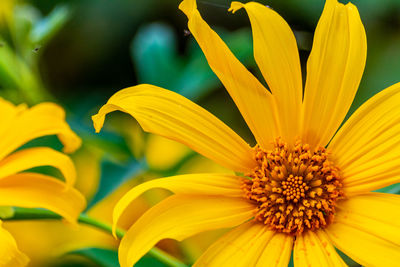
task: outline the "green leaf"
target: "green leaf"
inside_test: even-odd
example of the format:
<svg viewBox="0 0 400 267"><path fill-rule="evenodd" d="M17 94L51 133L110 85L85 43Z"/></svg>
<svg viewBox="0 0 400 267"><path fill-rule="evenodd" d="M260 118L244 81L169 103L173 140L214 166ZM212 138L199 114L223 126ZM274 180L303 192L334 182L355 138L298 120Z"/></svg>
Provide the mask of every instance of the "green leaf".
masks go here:
<svg viewBox="0 0 400 267"><path fill-rule="evenodd" d="M336 250L340 256L347 265L347 266L352 267L359 267L362 266L353 260L351 258L341 251L337 249Z"/></svg>
<svg viewBox="0 0 400 267"><path fill-rule="evenodd" d="M107 156L115 160L125 160L125 161L131 157L131 151L123 137L118 133L106 130L102 130L100 133L94 134L93 124L87 125L86 121L82 120L75 114L73 117L69 117L67 121L73 131L77 133L82 139L84 144L97 147L102 151L107 151ZM84 118L88 117L90 115L84 114L80 115Z"/></svg>
<svg viewBox="0 0 400 267"><path fill-rule="evenodd" d="M379 47L379 49L373 50L372 49L368 50L368 58L366 68L360 86L359 90L358 90L350 112L354 112L359 106L367 100L384 89L400 81L400 59L400 50L398 49L400 45L400 37L396 36L388 38L382 33L376 33L375 38L372 40L375 42L374 47Z"/></svg>
<svg viewBox="0 0 400 267"><path fill-rule="evenodd" d="M12 92L15 94L17 88L17 92L15 102L20 102L37 103L49 98L48 94L43 87L40 80L21 57L14 52L11 48L4 40L0 39L0 86L10 91L2 91L1 94Z"/></svg>
<svg viewBox="0 0 400 267"><path fill-rule="evenodd" d="M129 179L134 177L140 173L145 167L145 163L141 161L138 161L132 157L128 162L116 162L106 157L101 161L101 174L99 187L96 193L90 203L88 204L87 209L90 209L94 205L107 196L116 190L122 184Z"/></svg>
<svg viewBox="0 0 400 267"><path fill-rule="evenodd" d="M190 99L195 99L201 97L221 85L218 79L209 66L200 48L195 41L193 37L187 36L190 38L188 48L186 52L188 55L184 57L178 53L176 35L171 27L160 23L156 23L141 27L132 42L131 49L132 58L137 69L139 83L150 83L177 92ZM252 43L250 29L245 29L232 33L228 33L220 30L220 34L237 57L247 66L254 66L255 64L252 55Z"/></svg>
<svg viewBox="0 0 400 267"><path fill-rule="evenodd" d="M131 55L137 68L138 78L140 83L149 83L168 88L173 86L173 81L179 73L183 66L182 59L179 57L176 49L177 45L176 37L173 32L170 26L159 23L155 23L143 27L139 29L137 34L133 40L131 46Z"/></svg>
<svg viewBox="0 0 400 267"><path fill-rule="evenodd" d="M102 267L119 267L117 251L107 249L95 248L84 248L82 249L69 252L68 253L69 255L73 254L82 256L91 260L97 264Z"/></svg>
<svg viewBox="0 0 400 267"><path fill-rule="evenodd" d="M398 184L395 184L388 186L387 187L376 190L375 192L387 193L392 194L400 194L400 183L396 183Z"/></svg>
<svg viewBox="0 0 400 267"><path fill-rule="evenodd" d="M64 5L60 5L55 7L51 13L47 16L39 20L35 23L31 32L30 33L30 39L32 43L39 43L43 45L45 43L56 33L59 31L59 30L65 23L68 19L70 15L70 10L68 6Z"/></svg>
<svg viewBox="0 0 400 267"><path fill-rule="evenodd" d="M82 249L69 252L68 254L73 254L82 256L87 258L91 260L97 264L102 267L119 267L118 259L118 255L117 251L108 249L94 248L86 248ZM149 256L145 256L135 264L135 267L165 267L168 266L160 262L156 259Z"/></svg>
<svg viewBox="0 0 400 267"><path fill-rule="evenodd" d="M14 209L12 207L6 206L0 206L0 219L4 219L11 218L14 216Z"/></svg>

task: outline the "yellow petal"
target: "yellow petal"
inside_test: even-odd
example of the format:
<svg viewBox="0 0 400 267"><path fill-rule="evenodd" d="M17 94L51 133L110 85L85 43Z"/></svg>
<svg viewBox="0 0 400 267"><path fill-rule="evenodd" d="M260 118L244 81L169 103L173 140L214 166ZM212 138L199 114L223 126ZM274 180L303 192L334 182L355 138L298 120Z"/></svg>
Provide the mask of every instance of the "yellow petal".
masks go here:
<svg viewBox="0 0 400 267"><path fill-rule="evenodd" d="M353 196L339 204L337 213L333 224L326 228L326 232L336 247L345 253L360 264L367 266L398 266L400 261L400 196L396 195L376 193L368 193L363 195Z"/></svg>
<svg viewBox="0 0 400 267"><path fill-rule="evenodd" d="M70 158L64 154L52 149L44 147L39 147L35 148L31 148L18 151L12 154L1 161L0 162L0 179L7 176L32 168L40 166L51 166L56 168L60 170L64 177L68 185L73 185L75 181L76 177L76 173L74 165Z"/></svg>
<svg viewBox="0 0 400 267"><path fill-rule="evenodd" d="M1 227L1 220L0 223L0 266L9 267L18 267L27 266L28 263L30 259L17 248L17 245L14 239L10 233Z"/></svg>
<svg viewBox="0 0 400 267"><path fill-rule="evenodd" d="M84 195L86 199L92 199L97 192L99 187L101 172L101 159L104 152L103 150L94 146L93 147L87 144L83 146L83 148L78 151L73 155L73 159L76 170L77 177L81 179L77 179L74 187Z"/></svg>
<svg viewBox="0 0 400 267"><path fill-rule="evenodd" d="M138 86L127 88L116 93L109 100L92 119L97 132L102 128L106 114L116 110L125 112L133 116L139 123L144 130L153 133L166 137L184 144L203 155L222 165L237 171L247 171L255 166L252 149L236 133L210 113L182 96L173 92L151 85L138 85Z"/></svg>
<svg viewBox="0 0 400 267"><path fill-rule="evenodd" d="M64 152L69 153L75 151L81 144L81 140L70 128L66 122L64 110L58 105L50 103L43 103L37 105L18 114L13 120L8 123L7 128L0 136L0 158L2 158L22 145L36 138L48 135L58 135L59 139L64 145Z"/></svg>
<svg viewBox="0 0 400 267"><path fill-rule="evenodd" d="M297 236L294 248L294 266L325 266L330 267L343 266L347 266L343 261L334 248L325 232L319 230L315 232L309 231Z"/></svg>
<svg viewBox="0 0 400 267"><path fill-rule="evenodd" d="M279 234L269 230L265 225L252 221L250 221L232 230L223 236L207 249L207 250L196 262L193 266L269 266L287 266L289 262L293 243L293 237L287 235Z"/></svg>
<svg viewBox="0 0 400 267"><path fill-rule="evenodd" d="M190 149L186 146L174 141L155 135L149 135L146 140L145 155L146 161L148 165L151 169L163 170L167 170L175 166L186 156L190 153Z"/></svg>
<svg viewBox="0 0 400 267"><path fill-rule="evenodd" d="M171 177L152 180L141 184L128 191L119 201L114 208L113 217L113 233L115 236L115 231L119 220L124 212L135 199L143 193L154 188L161 188L169 190L174 193L178 194L203 195L218 195L230 197L240 197L244 194L241 188L241 184L237 176L226 174L190 174L188 175L180 175Z"/></svg>
<svg viewBox="0 0 400 267"><path fill-rule="evenodd" d="M278 267L288 266L293 246L293 237L289 236L285 234L276 233L271 239L266 246L264 250L259 259L257 266L263 267L264 266L280 266Z"/></svg>
<svg viewBox="0 0 400 267"><path fill-rule="evenodd" d="M226 45L220 38L207 24L202 18L197 9L195 0L184 0L179 7L186 15L189 19L188 26L191 33L197 41L202 50L205 55L209 65L213 71L218 77L229 93L236 104L249 127L253 133L258 143L266 148L271 146L271 142L278 136L280 136L278 117L277 116L275 99L266 89L240 62L232 53Z"/></svg>
<svg viewBox="0 0 400 267"><path fill-rule="evenodd" d="M282 133L281 137L288 141L293 140L294 141L299 132L299 123L301 114L302 94L302 79L299 55L295 37L289 26L281 16L270 8L259 3L251 2L244 4L237 2L232 2L230 10L234 13L241 8L245 8L249 16L252 28L254 48L254 56L258 66L262 72L263 76L276 99L279 115L281 119Z"/></svg>
<svg viewBox="0 0 400 267"><path fill-rule="evenodd" d="M400 182L400 144L399 140L400 132L400 83L397 83L374 96L360 107L341 128L335 136L329 146L336 163L341 168L347 195L375 190L391 184Z"/></svg>
<svg viewBox="0 0 400 267"><path fill-rule="evenodd" d="M51 177L35 173L20 173L0 179L0 206L14 206L32 208L45 208L59 214L69 221L74 222L85 207L85 199L78 191L70 187L66 187L64 183Z"/></svg>
<svg viewBox="0 0 400 267"><path fill-rule="evenodd" d="M26 108L24 105L16 106L10 102L0 97L0 114L2 114L0 117L0 135L1 135L7 130L7 126L11 123L18 114Z"/></svg>
<svg viewBox="0 0 400 267"><path fill-rule="evenodd" d="M303 105L304 109L303 124L303 140L313 146L326 146L342 122L346 115L356 93L365 66L366 56L366 40L365 31L359 16L357 8L349 2L346 6L336 1L338 0L327 0L321 17L318 23L314 37L313 46L307 64L307 75Z"/></svg>
<svg viewBox="0 0 400 267"><path fill-rule="evenodd" d="M219 196L195 195L174 195L164 200L146 212L126 233L121 242L119 249L119 261L122 267L131 267L148 251L159 241L163 239L170 238L180 241L188 237L201 232L222 228L230 228L242 223L253 216L254 205L247 202L242 198L234 198Z"/></svg>

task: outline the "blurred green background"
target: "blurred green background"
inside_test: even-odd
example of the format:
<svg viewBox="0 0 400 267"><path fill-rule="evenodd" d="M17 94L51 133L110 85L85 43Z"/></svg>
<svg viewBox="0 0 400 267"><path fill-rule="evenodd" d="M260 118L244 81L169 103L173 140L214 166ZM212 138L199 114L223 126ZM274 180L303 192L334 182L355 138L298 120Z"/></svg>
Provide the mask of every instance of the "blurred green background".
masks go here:
<svg viewBox="0 0 400 267"><path fill-rule="evenodd" d="M141 83L149 83L179 92L207 109L229 125L250 143L254 145L254 140L238 111L216 77L209 68L199 48L187 29L187 19L177 8L180 1L172 0L42 0L20 1L2 0L0 7L0 95L16 103L26 102L31 105L44 101L55 101L67 109L70 126L84 139L84 146L76 157L90 159L90 164L83 164L97 170L81 171L86 175L81 180L86 180L89 172L92 180L78 182L78 188L86 193L89 203L88 212L99 203L113 194L121 186L146 179L176 174L200 164L195 159L201 156L177 146L172 149L160 148L153 144L159 142L142 133L133 120L121 114L111 116L112 120L106 124L106 129L99 135L94 134L90 118L111 95L120 89ZM355 0L367 33L368 47L367 64L361 84L349 114L374 94L400 80L400 0ZM220 34L240 60L254 73L260 77L253 58L250 25L246 14L242 11L234 15L227 12L231 1L219 0L198 0L198 7L205 20ZM323 7L324 0L272 0L259 2L268 5L284 17L294 31L298 42L303 70L311 48L313 32ZM115 244L106 249L93 247L77 249L47 264L51 266L117 266ZM191 252L182 245L160 245L190 265L203 248L195 247L203 241L195 240L189 245ZM137 266L164 266L151 258L145 258ZM398 193L400 189L398 185L393 185L384 192ZM150 196L145 200L153 204L161 196ZM51 139L44 141L55 147L60 145ZM31 266L46 266L38 260ZM174 158L167 163L164 158ZM153 151L160 150L155 157ZM162 143L167 147L175 145ZM349 264L356 265L347 259Z"/></svg>

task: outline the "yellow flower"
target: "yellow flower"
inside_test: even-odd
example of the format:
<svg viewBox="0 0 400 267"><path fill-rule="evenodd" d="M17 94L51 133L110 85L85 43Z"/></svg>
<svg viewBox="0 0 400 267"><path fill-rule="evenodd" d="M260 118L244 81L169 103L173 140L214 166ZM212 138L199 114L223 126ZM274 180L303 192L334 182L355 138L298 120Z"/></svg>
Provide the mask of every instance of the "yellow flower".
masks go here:
<svg viewBox="0 0 400 267"><path fill-rule="evenodd" d="M68 221L75 222L85 205L84 197L76 190L72 186L75 181L75 168L69 157L62 153L47 147L34 147L15 150L33 139L48 135L57 135L64 146L64 152L68 153L74 151L80 146L81 142L65 121L64 109L52 103L43 103L28 109L25 105L16 106L0 98L0 149L0 206L14 206L32 208L45 208L61 215ZM0 226L0 266L23 266L27 264L28 258L18 250L16 243L12 236ZM40 166L51 166L59 170L65 178L65 183L53 177L33 172L28 170Z"/></svg>
<svg viewBox="0 0 400 267"><path fill-rule="evenodd" d="M162 238L181 240L201 232L221 228L235 228L215 242L197 261L195 266L287 266L293 249L295 266L334 266L345 265L336 251L336 247L361 264L371 266L397 266L400 259L400 196L370 192L377 189L400 181L400 84L393 85L367 101L340 127L356 93L366 62L366 36L357 8L351 3L344 5L334 0L327 0L315 32L313 47L307 63L307 77L303 94L301 69L295 38L287 23L272 9L257 3L244 4L233 2L230 10L235 12L243 7L247 12L253 29L254 57L270 89L271 93L238 61L219 37L202 19L193 0L184 0L179 7L187 16L189 29L202 49L211 68L227 89L255 137L257 144L253 149L228 127L208 112L180 95L152 85L140 85L116 92L93 118L97 132L101 129L107 113L117 110L132 114L145 130L178 141L220 164L244 175L240 177L227 174L191 174L155 180L139 185L124 196L114 209L114 225L118 224L120 216L124 214L132 200L147 190L158 187L167 189L175 193L146 212L127 232L120 244L119 259L122 267L131 266Z"/></svg>
<svg viewBox="0 0 400 267"><path fill-rule="evenodd" d="M15 3L14 2L16 1L12 0L4 0L0 1L0 26L5 23L8 23L11 18L12 18L12 14Z"/></svg>

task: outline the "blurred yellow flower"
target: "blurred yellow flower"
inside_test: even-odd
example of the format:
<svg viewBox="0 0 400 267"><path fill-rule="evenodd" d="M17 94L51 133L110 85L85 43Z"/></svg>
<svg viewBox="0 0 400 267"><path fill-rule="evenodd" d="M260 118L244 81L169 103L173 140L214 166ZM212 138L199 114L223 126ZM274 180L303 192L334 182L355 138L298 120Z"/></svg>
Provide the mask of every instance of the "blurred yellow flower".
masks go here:
<svg viewBox="0 0 400 267"><path fill-rule="evenodd" d="M65 120L65 114L63 108L51 103L42 103L28 109L25 105L16 106L0 98L0 146L0 206L14 206L32 208L45 208L61 215L69 222L75 222L80 213L85 208L85 199L77 190L72 187L76 178L74 164L67 155L47 147L38 147L17 149L28 142L36 138L48 135L57 135L64 146L64 152L68 153L76 150L81 144L79 137L71 130ZM0 251L0 266L25 266L29 259L17 249L16 243L10 234L0 227L1 242ZM31 169L40 166L51 166L59 170L65 178L65 183L54 177L29 171Z"/></svg>
<svg viewBox="0 0 400 267"><path fill-rule="evenodd" d="M0 266L25 266L29 261L28 257L24 254L18 250L16 243L14 239L9 232L8 232L1 227L1 220L0 222L0 241L1 239L0 246Z"/></svg>
<svg viewBox="0 0 400 267"><path fill-rule="evenodd" d="M176 93L151 85L140 85L122 90L113 95L93 118L96 131L100 131L107 113L117 110L125 112L135 117L144 130L182 143L220 164L244 175L240 176L216 173L184 175L151 181L140 185L130 191L119 201L114 210L113 220L115 228L120 218L132 208L130 203L145 191L154 188L164 188L176 193L149 210L131 226L121 242L119 250L119 260L122 267L132 266L161 239L170 238L180 241L198 233L215 229L236 227L211 245L194 266L287 266L293 249L295 266L344 266L345 264L336 251L336 247L361 264L371 266L396 266L400 260L400 196L369 192L400 181L400 105L400 84L396 84L379 93L364 104L340 127L354 98L365 66L366 56L366 36L357 8L351 3L344 5L334 0L327 0L315 32L312 50L307 63L307 77L303 94L302 76L296 40L288 24L272 9L254 2L245 3L233 2L230 9L233 13L242 8L247 11L253 30L254 54L257 64L270 88L271 93L237 60L217 34L207 25L198 12L195 0L184 0L179 7L189 18L189 29L202 49L211 68L227 89L255 137L257 144L253 149L228 127L207 111Z"/></svg>
<svg viewBox="0 0 400 267"><path fill-rule="evenodd" d="M46 266L50 263L55 261L61 256L72 251L89 247L95 247L109 249L116 249L119 243L114 237L107 233L88 225L80 224L75 227L68 227L58 221L35 220L37 221L10 221L4 222L4 228L11 232L17 241L20 249L29 256L31 260L28 266L37 267ZM112 210L117 202L130 188L138 183L129 182L119 188L114 193L103 199L85 213L90 217L106 223L111 223L112 219ZM120 226L122 227L131 225L149 206L142 197L134 201L135 209L131 214L122 220Z"/></svg>
<svg viewBox="0 0 400 267"><path fill-rule="evenodd" d="M8 22L12 16L13 9L15 2L14 0L3 0L1 1L0 2L0 25L1 25Z"/></svg>

